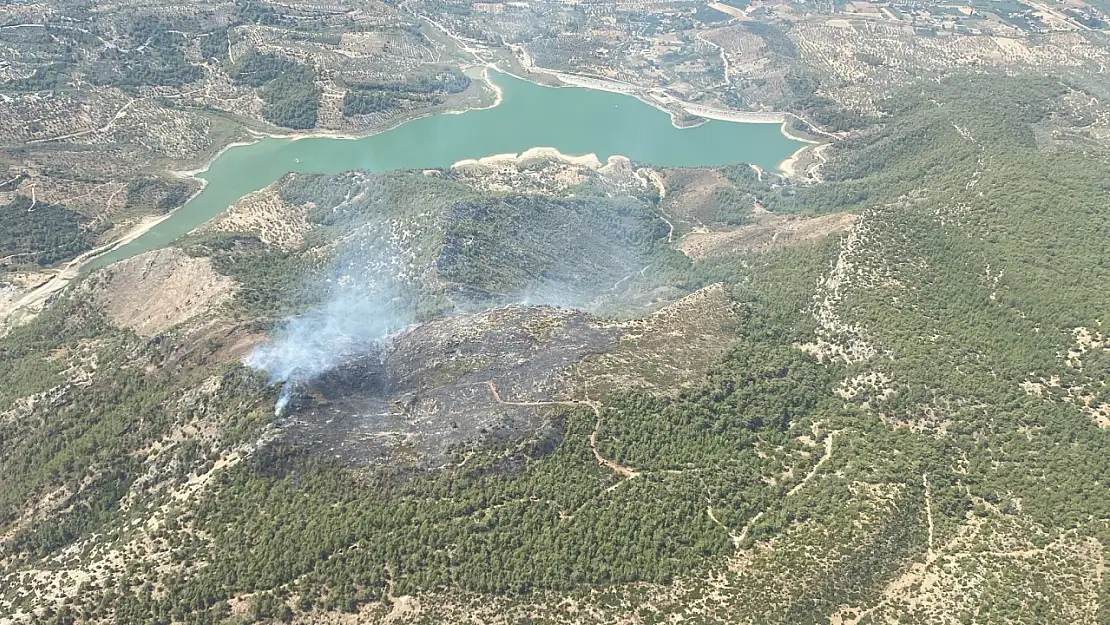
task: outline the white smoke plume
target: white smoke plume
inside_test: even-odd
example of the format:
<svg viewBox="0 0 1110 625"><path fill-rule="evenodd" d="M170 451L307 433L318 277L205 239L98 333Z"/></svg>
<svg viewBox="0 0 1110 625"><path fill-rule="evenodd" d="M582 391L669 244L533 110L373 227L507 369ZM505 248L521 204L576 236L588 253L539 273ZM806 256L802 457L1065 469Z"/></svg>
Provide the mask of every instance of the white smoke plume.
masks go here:
<svg viewBox="0 0 1110 625"><path fill-rule="evenodd" d="M268 375L271 384L280 384L282 388L274 410L279 416L288 404L297 385L309 382L345 360L364 352L369 345L406 324L388 306L361 292L340 291L340 293L317 310L286 320L278 330L273 341L260 346L246 359L245 364Z"/></svg>
<svg viewBox="0 0 1110 625"><path fill-rule="evenodd" d="M314 310L285 319L273 332L271 341L257 347L244 361L247 366L267 374L270 384L280 385L281 389L274 413L280 416L287 407L297 387L310 382L334 367L356 356L365 354L370 347L391 333L408 325L412 317L394 294L402 290L391 275L381 275L388 264L382 260L393 255L368 237L356 237L346 242L327 281L330 293L324 303Z"/></svg>

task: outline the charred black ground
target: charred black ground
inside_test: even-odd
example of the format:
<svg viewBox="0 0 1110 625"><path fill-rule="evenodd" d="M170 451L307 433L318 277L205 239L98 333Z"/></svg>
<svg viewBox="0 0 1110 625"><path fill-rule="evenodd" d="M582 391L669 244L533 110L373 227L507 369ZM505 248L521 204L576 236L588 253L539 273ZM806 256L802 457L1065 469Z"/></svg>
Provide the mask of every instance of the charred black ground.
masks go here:
<svg viewBox="0 0 1110 625"><path fill-rule="evenodd" d="M442 464L450 451L470 446L503 446L538 437L550 426L551 405L542 402L566 401L574 392L577 366L583 359L613 351L623 331L619 327L576 310L539 306L509 306L478 313L461 313L410 328L340 364L299 389L282 426L284 441L307 445L348 465L366 465L403 457L431 467Z"/></svg>

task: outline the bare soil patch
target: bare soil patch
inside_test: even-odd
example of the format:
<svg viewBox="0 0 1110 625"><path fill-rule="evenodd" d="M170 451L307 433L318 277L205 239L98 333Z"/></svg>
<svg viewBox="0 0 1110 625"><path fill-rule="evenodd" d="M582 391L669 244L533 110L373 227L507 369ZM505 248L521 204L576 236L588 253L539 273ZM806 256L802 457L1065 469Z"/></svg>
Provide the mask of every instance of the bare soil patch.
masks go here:
<svg viewBox="0 0 1110 625"><path fill-rule="evenodd" d="M849 213L841 213L812 218L793 215L784 216L763 212L757 214L757 223L721 231L697 231L686 234L679 240L679 248L689 257L696 260L713 255L752 251L799 244L815 240L830 234L845 231L856 221L857 216Z"/></svg>
<svg viewBox="0 0 1110 625"><path fill-rule="evenodd" d="M192 258L174 247L149 252L115 264L103 269L90 281L92 299L116 325L134 330L142 336L153 336L211 310L226 301L235 290L234 280L216 273L208 258Z"/></svg>
<svg viewBox="0 0 1110 625"><path fill-rule="evenodd" d="M202 230L256 234L263 243L290 250L298 248L301 244L303 234L312 226L307 220L308 212L313 208L312 204L293 205L283 201L278 190L279 182L241 199L231 206L228 211L216 220L202 227Z"/></svg>

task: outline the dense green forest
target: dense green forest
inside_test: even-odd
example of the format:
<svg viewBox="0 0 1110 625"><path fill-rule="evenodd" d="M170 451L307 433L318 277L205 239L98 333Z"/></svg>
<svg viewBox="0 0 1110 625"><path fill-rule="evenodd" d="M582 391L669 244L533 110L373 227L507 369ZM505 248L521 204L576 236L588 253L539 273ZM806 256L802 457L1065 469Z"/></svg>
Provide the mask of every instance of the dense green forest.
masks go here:
<svg viewBox="0 0 1110 625"><path fill-rule="evenodd" d="M450 68L434 75L423 75L412 81L406 82L378 82L374 83L360 82L348 83L344 97L342 110L344 115L351 116L379 112L399 107L403 101L429 102L435 104L443 102L440 94L458 93L465 90L470 84L470 78L455 68Z"/></svg>
<svg viewBox="0 0 1110 625"><path fill-rule="evenodd" d="M229 74L233 80L254 87L261 87L263 102L262 115L268 121L276 125L296 129L310 129L316 125L319 95L316 83L316 72L311 68L276 54L260 53L252 50L238 59L230 69Z"/></svg>
<svg viewBox="0 0 1110 625"><path fill-rule="evenodd" d="M394 94L384 91L366 91L351 89L344 94L342 108L344 116L351 116L375 113L392 109L397 106L397 99Z"/></svg>
<svg viewBox="0 0 1110 625"><path fill-rule="evenodd" d="M48 265L70 258L92 247L96 239L97 232L88 227L88 219L60 205L33 201L28 197L19 194L5 206L0 207L0 258L5 258L5 265L18 266L31 264Z"/></svg>
<svg viewBox="0 0 1110 625"><path fill-rule="evenodd" d="M157 177L143 177L130 182L126 189L126 207L154 208L157 212L166 213L182 205L187 201L193 190L192 186L184 181L172 181Z"/></svg>
<svg viewBox="0 0 1110 625"><path fill-rule="evenodd" d="M315 73L307 67L296 71L288 72L269 82L262 88L263 105L261 113L264 119L276 125L296 129L310 129L316 126L319 93L315 83Z"/></svg>

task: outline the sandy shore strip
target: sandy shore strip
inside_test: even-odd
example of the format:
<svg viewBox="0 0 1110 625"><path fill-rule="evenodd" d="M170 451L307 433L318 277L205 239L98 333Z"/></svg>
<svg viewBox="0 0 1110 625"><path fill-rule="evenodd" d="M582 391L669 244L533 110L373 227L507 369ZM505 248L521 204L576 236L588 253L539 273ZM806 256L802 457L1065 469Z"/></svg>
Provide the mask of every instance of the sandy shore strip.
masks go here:
<svg viewBox="0 0 1110 625"><path fill-rule="evenodd" d="M545 74L555 77L565 84L571 86L604 91L626 95L635 96L647 90L632 84L609 79L598 78L532 67L531 71Z"/></svg>
<svg viewBox="0 0 1110 625"><path fill-rule="evenodd" d="M451 115L460 115L472 111L487 110L495 108L501 104L503 100L503 89L490 78L489 69L497 70L496 66L490 63L483 65L480 74L471 77L481 79L485 86L494 96L494 100L490 105L482 107L469 107L457 110L450 110L442 111L442 114ZM472 68L464 68L466 70Z"/></svg>
<svg viewBox="0 0 1110 625"><path fill-rule="evenodd" d="M778 124L781 133L788 139L805 143L789 157L777 167L786 177L796 178L795 165L806 150L813 150L819 154L819 148L829 144L792 133L791 125L794 119L802 119L788 112L755 112L724 109L686 102L668 96L662 90L646 89L622 82L570 74L534 67L530 70L550 75L571 86L605 91L632 96L670 115L673 127L680 128L689 127L679 125L674 111L665 107L664 104L671 104L680 108L686 113L707 119L737 123ZM801 120L815 132L829 137L832 141L842 138L821 130L806 120ZM526 81L526 77L515 76Z"/></svg>
<svg viewBox="0 0 1110 625"><path fill-rule="evenodd" d="M788 133L786 127L791 120L797 118L793 114L773 111L767 112L738 111L713 107L686 102L670 96L661 88L648 88L612 79L550 70L526 62L521 64L527 71L551 76L568 86L591 89L632 96L649 105L670 115L673 127L684 128L689 126L679 125L676 115L667 105L676 106L688 114L713 120L741 123L771 123L783 125L783 135L793 140L812 142ZM540 84L524 76L518 75L501 68L495 70L535 84Z"/></svg>
<svg viewBox="0 0 1110 625"><path fill-rule="evenodd" d="M495 101L488 107L484 107L487 109L495 108L501 104L503 100L503 89L491 79L489 74L490 66L486 66L483 70L481 75L487 86L495 95ZM460 111L459 114L467 111ZM477 109L481 111L486 109ZM471 111L475 109L467 109Z"/></svg>
<svg viewBox="0 0 1110 625"><path fill-rule="evenodd" d="M544 74L555 78L566 86L590 89L630 96L669 115L673 127L682 129L690 126L680 125L678 116L665 106L669 101L669 97L661 92L656 93L651 90L627 83L603 78L573 74L541 68L533 65L529 66L525 65L524 68L527 72ZM562 88L541 83L531 79L527 76L519 75L498 67L497 71L547 88ZM681 104L678 100L670 99L676 103Z"/></svg>
<svg viewBox="0 0 1110 625"><path fill-rule="evenodd" d="M825 136L838 141L842 136L822 130L811 122L792 113L773 111L761 112L724 109L686 102L670 95L662 88L644 87L613 79L558 71L536 66L523 48L519 46L509 46L520 58L521 66L529 73L538 73L554 77L565 85L610 92L631 96L670 115L673 125L677 128L692 127L680 125L674 111L668 105L677 107L688 114L708 119L738 123L779 123L782 134L790 139L807 143L820 143L789 132L792 120L799 119L807 125L814 134ZM549 86L499 67L493 66L497 71L543 86Z"/></svg>
<svg viewBox="0 0 1110 625"><path fill-rule="evenodd" d="M548 147L533 147L519 154L511 153L495 155L474 159L464 159L451 165L451 169L476 167L485 168L492 168L548 161L555 161L596 170L603 168L603 164L597 156L592 153L584 155L567 155L554 148ZM619 156L612 156L608 160L621 159L626 158Z"/></svg>
<svg viewBox="0 0 1110 625"><path fill-rule="evenodd" d="M82 253L68 262L45 281L25 292L17 298L0 307L0 336L7 329L31 318L41 310L50 297L63 289L73 280L81 274L81 270L90 262L101 255L133 241L167 218L170 214L151 216L143 218L120 238Z"/></svg>
<svg viewBox="0 0 1110 625"><path fill-rule="evenodd" d="M771 124L783 124L793 118L790 114L779 112L751 112L722 109L702 105L675 101L686 111L691 114L710 119L740 123Z"/></svg>
<svg viewBox="0 0 1110 625"><path fill-rule="evenodd" d="M219 150L204 163L200 168L189 170L171 170L167 173L179 178L197 178L199 174L206 172L216 160L228 151L234 148L250 146L263 138L263 135L258 135L258 139L251 141L243 141L233 142L226 145ZM203 188L206 183L203 179L199 179Z"/></svg>
<svg viewBox="0 0 1110 625"><path fill-rule="evenodd" d="M787 159L781 162L778 167L781 172L788 178L808 178L811 173L814 181L818 182L822 181L818 173L820 168L827 160L823 153L831 144L814 142L810 141L808 145L803 146ZM813 156L818 162L810 164L805 172L797 172L796 167L802 156L807 150L811 151Z"/></svg>
<svg viewBox="0 0 1110 625"><path fill-rule="evenodd" d="M795 168L801 156L804 151L813 147L812 145L805 145L800 148L791 155L791 156L779 163L778 168L787 178L795 178L797 175Z"/></svg>

